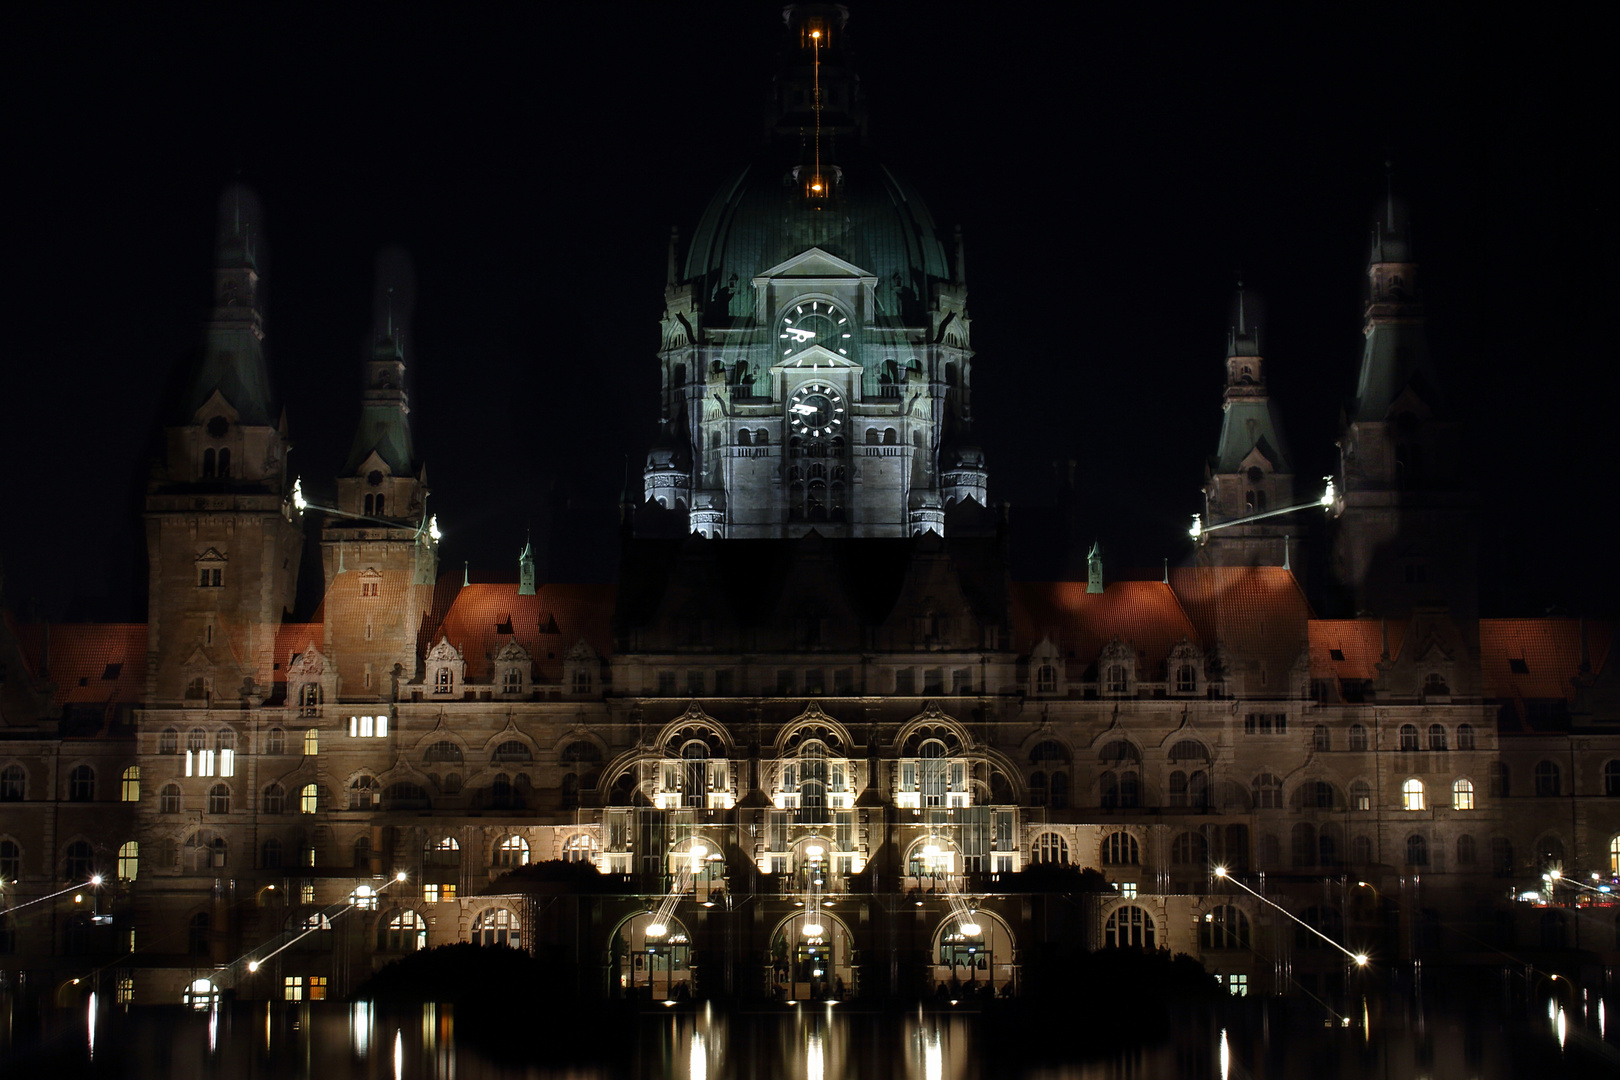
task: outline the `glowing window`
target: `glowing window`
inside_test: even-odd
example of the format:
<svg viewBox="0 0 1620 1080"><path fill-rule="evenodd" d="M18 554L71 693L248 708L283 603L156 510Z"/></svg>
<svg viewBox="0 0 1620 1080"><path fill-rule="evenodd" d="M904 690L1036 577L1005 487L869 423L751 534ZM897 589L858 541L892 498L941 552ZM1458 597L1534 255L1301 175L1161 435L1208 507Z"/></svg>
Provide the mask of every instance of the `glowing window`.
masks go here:
<svg viewBox="0 0 1620 1080"><path fill-rule="evenodd" d="M1470 779L1460 778L1453 783L1453 809L1460 811L1474 810L1475 806L1474 799L1474 787Z"/></svg>
<svg viewBox="0 0 1620 1080"><path fill-rule="evenodd" d="M129 766L123 771L121 785L121 802L138 802L140 797L140 773L139 766Z"/></svg>
<svg viewBox="0 0 1620 1080"><path fill-rule="evenodd" d="M475 920L472 933L472 939L474 943L487 946L506 946L520 948L519 920L516 915L505 909L490 909L481 913Z"/></svg>
<svg viewBox="0 0 1620 1080"><path fill-rule="evenodd" d="M529 858L529 844L520 836L513 835L503 838L497 846L495 854L496 866L508 868L527 865Z"/></svg>
<svg viewBox="0 0 1620 1080"><path fill-rule="evenodd" d="M117 871L119 879L127 881L136 881L138 873L138 863L139 845L137 841L129 841L120 846L117 858Z"/></svg>
<svg viewBox="0 0 1620 1080"><path fill-rule="evenodd" d="M303 786L300 790L300 813L313 814L318 811L318 786L312 783Z"/></svg>
<svg viewBox="0 0 1620 1080"><path fill-rule="evenodd" d="M1416 778L1411 778L1404 782L1402 790L1403 794L1403 809L1410 811L1421 811L1426 808L1423 782Z"/></svg>

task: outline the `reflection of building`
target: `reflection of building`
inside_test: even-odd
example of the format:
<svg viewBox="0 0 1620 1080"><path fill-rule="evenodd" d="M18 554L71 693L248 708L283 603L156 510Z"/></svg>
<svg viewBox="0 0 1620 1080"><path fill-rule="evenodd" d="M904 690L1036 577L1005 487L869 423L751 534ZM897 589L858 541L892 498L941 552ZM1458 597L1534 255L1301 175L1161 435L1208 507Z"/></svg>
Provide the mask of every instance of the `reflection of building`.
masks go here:
<svg viewBox="0 0 1620 1080"><path fill-rule="evenodd" d="M1555 959L1574 947L1616 957L1608 915L1503 902L1553 866L1582 875L1620 871L1620 756L1610 626L1556 619L1477 619L1455 436L1422 351L1412 258L1394 206L1380 216L1360 385L1346 435L1335 561L1357 618L1316 619L1278 541L1300 524L1253 524L1207 533L1196 566L1109 582L1096 550L1086 582L1010 582L970 422L971 344L960 243L949 254L913 190L870 159L837 7L793 8L772 147L722 189L669 278L661 344L661 423L615 587L540 584L527 550L508 585L441 579L423 469L409 435L404 354L386 337L368 361L357 437L321 526L322 605L288 619L309 513L299 510L262 352L250 200L229 200L204 366L172 427L146 499L152 605L145 626L4 626L0 873L11 909L101 870L117 882L10 913L0 935L4 969L52 980L101 968L138 999L172 1001L199 981L247 996L346 992L374 965L423 945L462 940L533 948L585 964L600 992L773 994L1015 989L1043 943L1154 946L1199 954L1235 988L1322 987L1343 976L1343 957L1210 872L1224 864L1329 937L1371 947L1383 962L1446 957L1495 965L1469 942ZM1209 524L1238 520L1301 498L1246 314L1229 349L1225 424L1205 495ZM605 875L588 901L549 903L575 887L562 876L489 892L508 869L548 861L591 864ZM1073 903L1036 864L1096 868L1110 887Z"/></svg>

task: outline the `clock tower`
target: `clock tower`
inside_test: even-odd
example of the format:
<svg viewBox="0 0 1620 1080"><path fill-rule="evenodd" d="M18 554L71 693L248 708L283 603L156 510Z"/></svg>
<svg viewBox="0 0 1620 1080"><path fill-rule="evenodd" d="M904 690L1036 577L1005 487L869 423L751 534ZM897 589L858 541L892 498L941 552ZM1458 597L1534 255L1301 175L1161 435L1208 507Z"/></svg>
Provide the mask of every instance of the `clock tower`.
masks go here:
<svg viewBox="0 0 1620 1080"><path fill-rule="evenodd" d="M831 537L900 537L945 530L946 511L957 504L985 505L987 484L981 454L971 437L971 340L960 237L952 260L917 192L874 158L865 140L865 105L851 61L845 8L804 3L786 9L784 55L775 81L769 143L757 157L728 175L682 253L672 237L662 328L660 430L644 474L644 500L678 516L683 527L712 538L784 538L815 532Z"/></svg>

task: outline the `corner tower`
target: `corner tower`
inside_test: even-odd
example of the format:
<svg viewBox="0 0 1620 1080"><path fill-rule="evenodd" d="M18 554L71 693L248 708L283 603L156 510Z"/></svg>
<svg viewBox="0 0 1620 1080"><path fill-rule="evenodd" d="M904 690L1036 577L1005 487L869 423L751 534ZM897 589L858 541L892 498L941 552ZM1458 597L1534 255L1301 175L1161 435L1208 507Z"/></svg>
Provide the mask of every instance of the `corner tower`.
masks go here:
<svg viewBox="0 0 1620 1080"><path fill-rule="evenodd" d="M302 519L289 497L286 457L289 447L285 417L274 412L265 358L257 199L244 187L234 187L222 196L214 263L212 300L202 354L172 422L164 428L163 451L149 481L144 513L149 562L148 705L160 706L233 707L268 697L273 680L275 631L293 603L302 546Z"/></svg>
<svg viewBox="0 0 1620 1080"><path fill-rule="evenodd" d="M681 258L672 240L663 322L660 433L644 472L644 499L683 516L682 526L710 537L787 538L811 531L843 537L898 537L945 529L945 511L952 503L983 503L987 494L982 455L971 440L971 338L960 244L953 262L926 208L911 188L874 158L865 142L864 101L851 60L845 7L807 3L786 8L784 46L764 151L722 184Z"/></svg>
<svg viewBox="0 0 1620 1080"><path fill-rule="evenodd" d="M1473 503L1464 474L1460 424L1444 402L1430 357L1408 211L1391 193L1378 208L1372 232L1363 349L1355 398L1348 408L1340 444L1342 485L1334 550L1334 569L1356 612L1381 616L1405 615L1415 608L1445 608L1464 619L1477 614L1477 559L1473 536Z"/></svg>
<svg viewBox="0 0 1620 1080"><path fill-rule="evenodd" d="M352 701L390 701L402 685L417 678L418 633L429 607L438 569L437 529L426 505L428 491L425 468L415 457L410 429L403 332L396 322L393 291L383 282L394 276L410 277L403 259L384 255L379 261L380 308L384 308L383 325L363 369L360 418L350 454L336 482L337 500L322 529L326 658L336 666L340 699Z"/></svg>
<svg viewBox="0 0 1620 1080"><path fill-rule="evenodd" d="M1204 531L1199 540L1198 561L1202 566L1280 566L1293 563L1287 547L1304 528L1304 523L1293 515L1258 519L1251 524L1240 523L1247 518L1294 506L1298 503L1292 457L1286 444L1279 412L1267 389L1267 375L1260 345L1260 313L1256 296L1239 281L1226 352L1222 426L1215 454L1206 465L1204 492Z"/></svg>

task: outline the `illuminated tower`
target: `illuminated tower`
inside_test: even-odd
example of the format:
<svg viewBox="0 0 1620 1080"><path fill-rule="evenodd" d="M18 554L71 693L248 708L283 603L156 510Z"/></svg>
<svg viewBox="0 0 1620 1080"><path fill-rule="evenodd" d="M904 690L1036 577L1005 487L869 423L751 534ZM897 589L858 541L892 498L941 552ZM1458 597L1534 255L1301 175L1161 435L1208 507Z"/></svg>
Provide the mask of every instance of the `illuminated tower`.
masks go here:
<svg viewBox="0 0 1620 1080"><path fill-rule="evenodd" d="M1269 396L1260 344L1260 329L1256 299L1240 282L1235 300L1234 316L1228 336L1222 425L1216 452L1206 466L1203 524L1206 530L1199 539L1198 558L1201 565L1293 565L1293 558L1284 547L1308 525L1298 514L1258 519L1253 524L1228 524L1296 505L1295 477L1277 406Z"/></svg>
<svg viewBox="0 0 1620 1080"><path fill-rule="evenodd" d="M1357 611L1380 616L1403 615L1416 607L1449 609L1455 615L1469 617L1477 611L1477 560L1473 538L1473 506L1463 474L1460 425L1445 405L1430 357L1406 208L1390 194L1379 208L1372 235L1364 329L1365 342L1356 393L1340 443L1342 488L1333 567Z"/></svg>
<svg viewBox="0 0 1620 1080"><path fill-rule="evenodd" d="M426 471L414 455L410 430L404 349L393 311L389 309L382 332L365 364L360 421L344 471L337 479L336 512L329 514L322 530L326 656L336 666L341 699L353 701L389 700L402 684L416 678L417 640L437 576L438 548L433 517L428 513Z"/></svg>
<svg viewBox="0 0 1620 1080"><path fill-rule="evenodd" d="M145 517L149 565L148 704L230 708L270 695L276 630L293 601L302 547L302 520L289 498L287 423L273 406L263 348L263 311L257 247L258 203L250 191L237 186L222 197L213 279L213 296L201 358L173 423L165 427L164 452L149 481Z"/></svg>
<svg viewBox="0 0 1620 1080"><path fill-rule="evenodd" d="M682 264L672 240L663 326L660 432L644 473L644 499L679 515L681 526L711 537L758 538L801 535L813 529L827 536L893 537L945 530L946 510L956 503L983 505L987 494L983 460L970 435L971 346L962 258L950 259L927 210L911 188L873 158L864 140L864 103L848 50L847 11L837 4L789 6L784 54L775 83L767 149L723 183L691 238Z"/></svg>

